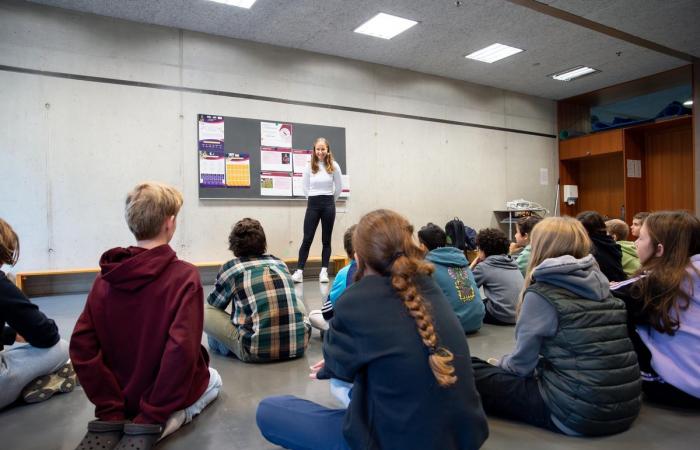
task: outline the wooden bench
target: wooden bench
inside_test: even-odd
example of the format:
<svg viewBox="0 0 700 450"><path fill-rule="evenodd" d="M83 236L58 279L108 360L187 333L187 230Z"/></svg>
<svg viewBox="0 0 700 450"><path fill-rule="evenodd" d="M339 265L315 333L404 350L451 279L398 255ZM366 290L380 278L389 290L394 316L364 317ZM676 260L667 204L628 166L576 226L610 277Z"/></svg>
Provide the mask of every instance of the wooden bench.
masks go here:
<svg viewBox="0 0 700 450"><path fill-rule="evenodd" d="M98 273L100 268L77 268L79 269L34 271L19 272L15 274L15 285L29 297L52 295L80 293L88 292ZM215 283L217 273L223 262L205 262L193 263L199 270L203 285L210 285ZM347 264L347 258L343 256L332 256L330 261L329 274L334 274ZM310 257L307 261L307 267L314 273L316 268L320 268L321 257ZM292 272L296 269L297 258L283 260Z"/></svg>

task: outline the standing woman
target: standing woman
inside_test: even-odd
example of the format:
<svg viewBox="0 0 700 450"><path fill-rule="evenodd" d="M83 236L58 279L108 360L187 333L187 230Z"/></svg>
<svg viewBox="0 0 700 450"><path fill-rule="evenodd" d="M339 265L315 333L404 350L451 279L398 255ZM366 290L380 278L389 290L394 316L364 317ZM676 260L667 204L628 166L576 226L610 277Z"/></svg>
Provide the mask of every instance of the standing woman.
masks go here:
<svg viewBox="0 0 700 450"><path fill-rule="evenodd" d="M292 276L293 281L297 283L303 282L303 271L316 230L320 220L322 228L322 266L319 278L320 283L329 283L327 270L331 253L331 239L335 216L335 202L339 197L342 191L342 175L340 166L334 160L330 148L329 142L323 137L318 137L314 143L311 164L304 172L303 177L304 194L308 199L304 222L304 236L299 252L297 269Z"/></svg>

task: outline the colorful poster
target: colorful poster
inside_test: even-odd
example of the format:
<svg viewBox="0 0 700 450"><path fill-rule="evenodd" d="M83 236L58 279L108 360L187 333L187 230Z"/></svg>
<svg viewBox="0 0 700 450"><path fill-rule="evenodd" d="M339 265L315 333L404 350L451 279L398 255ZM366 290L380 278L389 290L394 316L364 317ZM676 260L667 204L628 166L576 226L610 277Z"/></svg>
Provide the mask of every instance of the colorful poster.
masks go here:
<svg viewBox="0 0 700 450"><path fill-rule="evenodd" d="M224 120L222 116L206 115L200 114L198 122L198 150L203 151L213 151L224 152Z"/></svg>
<svg viewBox="0 0 700 450"><path fill-rule="evenodd" d="M291 149L292 145L292 124L288 123L266 122L261 122L261 146L268 147L279 147Z"/></svg>
<svg viewBox="0 0 700 450"><path fill-rule="evenodd" d="M199 174L200 186L213 187L221 187L225 186L225 158L222 154L206 151L199 151Z"/></svg>
<svg viewBox="0 0 700 450"><path fill-rule="evenodd" d="M292 154L290 150L291 149L266 147L261 147L261 171L292 172Z"/></svg>
<svg viewBox="0 0 700 450"><path fill-rule="evenodd" d="M292 149L293 159L293 172L298 173L303 173L310 164L312 156L312 150L296 149Z"/></svg>
<svg viewBox="0 0 700 450"><path fill-rule="evenodd" d="M293 178L293 196L300 197L305 197L303 186L303 173L293 173L292 180Z"/></svg>
<svg viewBox="0 0 700 450"><path fill-rule="evenodd" d="M250 155L241 153L242 154L228 153L226 159L226 186L230 187L251 188L250 163Z"/></svg>
<svg viewBox="0 0 700 450"><path fill-rule="evenodd" d="M292 178L290 173L282 172L260 172L260 180L261 196L281 196L292 197Z"/></svg>
<svg viewBox="0 0 700 450"><path fill-rule="evenodd" d="M349 175L345 174L346 175L342 175L342 180L343 186L342 191L340 197L343 198L349 198L350 194L350 179Z"/></svg>

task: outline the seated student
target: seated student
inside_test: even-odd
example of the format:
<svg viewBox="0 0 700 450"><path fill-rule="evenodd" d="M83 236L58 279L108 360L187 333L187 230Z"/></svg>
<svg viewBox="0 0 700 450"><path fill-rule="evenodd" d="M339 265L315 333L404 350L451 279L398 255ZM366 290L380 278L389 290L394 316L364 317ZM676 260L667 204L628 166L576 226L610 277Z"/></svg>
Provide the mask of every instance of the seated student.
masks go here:
<svg viewBox="0 0 700 450"><path fill-rule="evenodd" d="M354 250L352 244L352 238L356 225L353 225L344 232L344 247L347 255L351 262L339 270L335 277L328 297L324 302L321 310L314 310L309 313L309 319L312 326L320 330L324 331L328 329L328 321L334 316L334 306L337 300L340 296L354 281L357 265L354 256Z"/></svg>
<svg viewBox="0 0 700 450"><path fill-rule="evenodd" d="M620 246L622 254L621 263L623 270L626 275L630 276L636 272L640 267L640 263L634 242L626 240L629 234L629 226L623 221L619 219L612 219L605 222L608 235L612 237Z"/></svg>
<svg viewBox="0 0 700 450"><path fill-rule="evenodd" d="M514 351L499 361L490 359L494 365L472 357L476 383L485 411L489 414L523 422L565 434L591 436L614 434L628 429L640 412L641 382L637 360L632 343L627 337L625 304L611 295L608 281L600 271L590 251L591 244L586 232L579 222L569 217L550 217L542 220L532 232L532 255L515 332L516 338Z"/></svg>
<svg viewBox="0 0 700 450"><path fill-rule="evenodd" d="M633 221L630 227L630 231L633 238L636 239L639 237L639 232L645 220L650 214L649 212L637 212L633 217Z"/></svg>
<svg viewBox="0 0 700 450"><path fill-rule="evenodd" d="M685 211L654 213L648 216L642 226L636 245L641 263L642 275L615 286L614 295L624 300L627 305L630 323L630 335L637 351L643 381L642 389L649 400L675 406L700 408L700 297L700 220Z"/></svg>
<svg viewBox="0 0 700 450"><path fill-rule="evenodd" d="M580 221L587 232L592 244L591 251L603 274L607 277L610 282L617 282L626 280L627 276L623 270L622 265L622 251L620 245L614 241L612 237L608 236L604 218L598 213L594 211L585 211L578 214L576 218Z"/></svg>
<svg viewBox="0 0 700 450"><path fill-rule="evenodd" d="M76 380L72 366L68 360L68 343L60 338L57 326L54 321L46 317L7 277L4 272L0 270L0 330L2 337L0 344L0 409L14 402L21 395L25 402L32 403L49 399L54 393L71 392L74 388ZM19 239L9 224L0 218L0 267L5 264L14 265L19 255ZM12 345L16 343L27 344L4 350L5 345Z"/></svg>
<svg viewBox="0 0 700 450"><path fill-rule="evenodd" d="M263 400L257 409L257 423L264 437L275 444L291 449L475 449L480 447L488 435L487 423L474 386L467 342L462 329L441 290L430 277L432 266L423 261L424 251L414 244L412 227L401 215L388 210L376 210L365 215L358 224L353 239L358 265L358 280L336 305L334 317L324 338L323 351L325 360L313 366L312 379L334 377L355 382L348 409L332 409L292 396L271 397Z"/></svg>
<svg viewBox="0 0 700 450"><path fill-rule="evenodd" d="M525 276L527 267L530 259L531 250L530 241L530 234L535 225L542 220L540 216L534 215L521 218L516 222L516 232L515 237L517 245L525 248L517 255L516 262L523 276Z"/></svg>
<svg viewBox="0 0 700 450"><path fill-rule="evenodd" d="M485 296L484 300L485 310L484 323L499 325L513 325L516 320L516 307L524 279L515 261L507 254L509 242L505 234L499 230L490 228L480 230L477 236L477 243L479 255L471 264L474 277L478 287L483 287Z"/></svg>
<svg viewBox="0 0 700 450"><path fill-rule="evenodd" d="M418 230L418 237L421 244L429 251L424 259L434 264L433 278L442 290L459 320L465 333L469 334L474 333L481 328L485 309L479 290L464 253L459 248L446 246L446 233L437 225L430 223Z"/></svg>
<svg viewBox="0 0 700 450"><path fill-rule="evenodd" d="M307 347L311 329L306 320L306 313L303 303L297 299L290 273L285 263L272 255L266 255L266 236L259 221L245 217L234 225L229 236L229 249L236 256L221 267L213 290L206 300L204 328L207 334L210 349L225 355L232 355L244 362L266 362L293 359L303 355ZM224 310L233 302L231 315Z"/></svg>
<svg viewBox="0 0 700 450"><path fill-rule="evenodd" d="M70 344L70 355L80 382L87 396L95 406L96 420L89 423L87 433L77 449L111 448L149 449L160 439L187 423L217 397L222 384L219 374L208 366L209 355L201 345L203 317L203 291L198 271L193 265L178 259L169 244L176 230L176 218L183 202L181 194L173 187L151 181L137 185L127 196L125 214L129 228L136 238L136 246L114 248L104 253L99 261L101 269L88 296L84 309L75 326Z"/></svg>

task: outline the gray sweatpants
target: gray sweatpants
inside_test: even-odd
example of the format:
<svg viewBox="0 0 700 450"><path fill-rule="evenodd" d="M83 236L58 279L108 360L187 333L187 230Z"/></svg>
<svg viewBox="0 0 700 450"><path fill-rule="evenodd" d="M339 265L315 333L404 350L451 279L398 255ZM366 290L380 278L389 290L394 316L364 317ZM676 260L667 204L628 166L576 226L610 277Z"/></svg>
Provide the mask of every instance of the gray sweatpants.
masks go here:
<svg viewBox="0 0 700 450"><path fill-rule="evenodd" d="M7 406L16 400L24 387L36 378L54 372L69 360L68 350L70 345L64 340L60 340L51 348L37 348L28 344L16 346L0 352L0 408Z"/></svg>

